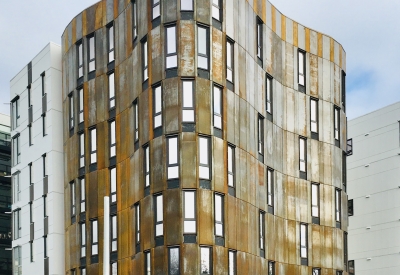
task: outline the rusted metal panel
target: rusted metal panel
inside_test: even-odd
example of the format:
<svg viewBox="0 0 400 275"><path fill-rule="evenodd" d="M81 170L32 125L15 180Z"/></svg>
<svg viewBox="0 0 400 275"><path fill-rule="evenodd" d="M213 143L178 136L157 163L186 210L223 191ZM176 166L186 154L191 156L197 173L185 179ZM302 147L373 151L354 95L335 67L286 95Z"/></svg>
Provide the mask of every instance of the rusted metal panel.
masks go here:
<svg viewBox="0 0 400 275"><path fill-rule="evenodd" d="M228 195L227 197L226 195L227 200L226 207L227 205L226 212L226 218L227 216L226 223L226 246L233 249L237 249L237 237L238 229L241 230L237 226L239 216L237 210L238 201L237 199L233 197Z"/></svg>
<svg viewBox="0 0 400 275"><path fill-rule="evenodd" d="M165 117L164 122L165 120L165 133L167 134L172 133L176 133L179 129L179 119L181 111L181 108L179 104L180 98L180 94L178 88L181 84L178 78L174 78L172 79L165 79L163 82L164 111Z"/></svg>
<svg viewBox="0 0 400 275"><path fill-rule="evenodd" d="M198 209L198 243L206 245L212 245L214 242L214 206L213 208L214 202L214 196L213 192L208 190L198 189L198 196L197 194L198 202L197 201Z"/></svg>
<svg viewBox="0 0 400 275"><path fill-rule="evenodd" d="M319 96L318 89L318 81L319 79L318 74L319 76L318 57L315 55L311 54L309 55L310 65L309 83L310 85L310 95L316 98L320 97Z"/></svg>
<svg viewBox="0 0 400 275"><path fill-rule="evenodd" d="M257 207L264 210L264 211L268 209L267 204L267 196L266 175L266 170L265 166L261 163L260 164L259 162L255 164L257 170L256 171L256 180L257 186L256 184L255 203L256 207ZM276 190L276 187L274 187L274 190Z"/></svg>
<svg viewBox="0 0 400 275"><path fill-rule="evenodd" d="M197 160L196 158L197 154L197 150L196 137L195 133L182 133L182 137L180 141L181 143L181 152L180 150L181 156L180 160L181 172L181 179L182 188L197 188L196 173L196 169L192 169L197 166Z"/></svg>
<svg viewBox="0 0 400 275"><path fill-rule="evenodd" d="M118 222L117 228L118 230L118 258L126 258L130 256L131 255L129 249L134 244L131 239L130 228L129 216L130 213L129 208L126 208L120 211L119 211L117 216ZM121 192L121 189L117 191ZM122 270L122 268L119 269Z"/></svg>
<svg viewBox="0 0 400 275"><path fill-rule="evenodd" d="M97 4L95 10L96 8L95 15L95 28L96 30L102 28L104 25L105 20L104 16L105 12L105 3L106 2L102 1Z"/></svg>
<svg viewBox="0 0 400 275"><path fill-rule="evenodd" d="M100 181L98 183L97 171L94 171L88 175L85 180L89 187L89 192L87 195L87 206L89 219L92 218L96 218L98 215L98 211L99 207L98 202L99 201L98 196L98 189L99 191L98 185L103 186L104 182L103 182L100 177Z"/></svg>
<svg viewBox="0 0 400 275"><path fill-rule="evenodd" d="M165 205L164 209L165 215L164 221L165 243L167 245L172 245L182 243L183 239L182 224L183 224L182 217L182 191L179 189L172 189L164 192L164 196L165 200L164 205Z"/></svg>
<svg viewBox="0 0 400 275"><path fill-rule="evenodd" d="M151 171L150 169L151 177L151 188L154 193L162 191L164 188L166 180L166 172L165 165L166 161L166 157L164 142L165 144L165 138L160 137L153 139L150 143L150 155Z"/></svg>
<svg viewBox="0 0 400 275"><path fill-rule="evenodd" d="M196 127L198 131L204 134L211 134L211 89L209 81L201 78L197 78L196 83L196 91L195 96L196 94L195 100L197 114L196 112Z"/></svg>
<svg viewBox="0 0 400 275"><path fill-rule="evenodd" d="M247 273L249 269L249 265L248 260L249 255L250 254L239 251L237 253L237 274L247 274Z"/></svg>
<svg viewBox="0 0 400 275"><path fill-rule="evenodd" d="M294 87L294 83L295 79L294 74L294 46L288 43L284 43L285 49L285 65L284 78L284 82L286 86L293 89Z"/></svg>
<svg viewBox="0 0 400 275"><path fill-rule="evenodd" d="M225 72L224 67L225 69L225 60L223 52L223 48L224 42L223 33L215 28L212 28L211 32L212 36L211 40L212 42L212 77L213 81L221 85L223 85L225 81L224 80L226 79Z"/></svg>
<svg viewBox="0 0 400 275"><path fill-rule="evenodd" d="M141 210L142 220L147 222L141 224L141 225L142 247L143 251L151 248L154 247L154 235L155 237L154 228L154 215L153 196L145 196L141 201L141 206L140 204Z"/></svg>
<svg viewBox="0 0 400 275"><path fill-rule="evenodd" d="M151 95L148 88L147 90L143 91L139 98L139 131L139 137L140 145L147 143L152 135L151 126L152 125L151 120L152 120L150 112L152 108Z"/></svg>
<svg viewBox="0 0 400 275"><path fill-rule="evenodd" d="M238 250L243 251L247 251L249 234L248 227L249 229L249 215L248 204L242 200L238 200L238 208L237 212L240 218L241 219L237 219L236 228L237 226L237 246ZM239 264L239 253L237 254L238 260L238 266Z"/></svg>
<svg viewBox="0 0 400 275"><path fill-rule="evenodd" d="M151 57L149 61L149 73L150 71L149 78L150 83L156 83L162 79L164 75L165 66L164 65L164 53L165 53L163 45L165 44L163 32L165 31L161 26L153 29L150 33L150 37L148 37L149 48L151 51Z"/></svg>
<svg viewBox="0 0 400 275"><path fill-rule="evenodd" d="M105 0L105 18L106 24L110 22L114 19L114 0Z"/></svg>
<svg viewBox="0 0 400 275"><path fill-rule="evenodd" d="M116 18L115 23L114 29L115 31L115 47L116 55L115 53L116 61L117 65L123 62L126 58L126 44L130 43L132 41L127 41L126 36L126 12L124 11Z"/></svg>
<svg viewBox="0 0 400 275"><path fill-rule="evenodd" d="M179 67L181 76L195 76L195 43L192 42L195 41L195 27L193 21L180 21L180 34L178 51L180 52L180 58L178 58L180 66Z"/></svg>
<svg viewBox="0 0 400 275"><path fill-rule="evenodd" d="M272 69L274 78L278 81L282 83L283 75L282 77L283 72L282 55L282 43L279 37L274 33L272 33Z"/></svg>
<svg viewBox="0 0 400 275"><path fill-rule="evenodd" d="M224 163L227 157L227 153L226 155L227 150L224 146L224 142L222 139L218 138L213 138L212 140L213 146L212 144L213 152L213 171L212 175L213 175L214 190L218 192L225 193L227 193L227 185L225 184L225 180L227 177L227 171L226 164Z"/></svg>
<svg viewBox="0 0 400 275"><path fill-rule="evenodd" d="M95 31L96 14L96 10L98 6L98 4L94 4L96 5L93 5L84 11L83 10L82 19L83 19L82 22L83 26L82 27L83 31L83 35L86 35L91 33Z"/></svg>
<svg viewBox="0 0 400 275"><path fill-rule="evenodd" d="M149 31L149 18L148 18L151 13L151 11L148 11L148 7L150 6L148 1L138 1L137 3L138 13L137 11L138 17L138 21L136 22L143 22L142 24L138 24L138 37L140 41Z"/></svg>
<svg viewBox="0 0 400 275"><path fill-rule="evenodd" d="M180 247L182 247L182 253L181 251L182 259L182 265L181 274L199 274L199 266L198 262L199 256L199 249L197 244L184 244Z"/></svg>
<svg viewBox="0 0 400 275"><path fill-rule="evenodd" d="M210 15L211 9L211 5L210 7L211 1L197 0L195 0L196 4L195 5L196 9L195 10L195 20L204 24L211 25L211 13Z"/></svg>
<svg viewBox="0 0 400 275"><path fill-rule="evenodd" d="M162 11L163 21L164 23L173 22L177 20L177 10L178 12L177 1L175 0L164 0L166 1L162 2L162 6L163 12Z"/></svg>
<svg viewBox="0 0 400 275"><path fill-rule="evenodd" d="M297 252L299 250L300 244L296 242L298 241L296 236L300 233L298 233L296 225L296 221L290 219L288 220L287 221L287 231L286 242L287 246L284 248L287 252L288 258L287 262L294 265L298 264L298 260L299 256Z"/></svg>

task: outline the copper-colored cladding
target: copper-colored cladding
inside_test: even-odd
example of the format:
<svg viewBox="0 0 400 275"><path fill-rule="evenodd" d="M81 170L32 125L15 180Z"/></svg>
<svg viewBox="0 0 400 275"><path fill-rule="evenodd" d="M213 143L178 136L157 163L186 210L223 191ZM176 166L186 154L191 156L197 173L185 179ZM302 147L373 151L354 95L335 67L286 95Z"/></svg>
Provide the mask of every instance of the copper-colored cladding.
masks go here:
<svg viewBox="0 0 400 275"><path fill-rule="evenodd" d="M313 266L321 268L321 274L335 274L336 270L344 270L343 235L347 228L347 194L342 192L341 229L335 227L335 188L342 188L342 157L346 142L346 118L341 101L341 71L345 69L345 53L341 45L328 36L307 28L283 15L268 2L261 0L243 1L223 5L222 31L213 26L210 0L196 0L193 20L181 20L180 0L161 0L161 24L152 28L150 1L137 1L138 17L138 37L132 42L132 3L127 0L103 0L87 9L73 19L63 33L63 111L68 110L67 95L73 90L77 103L76 54L75 42L83 38L84 52L84 108L86 207L85 217L87 232L86 262L87 274L101 274L103 241L103 196L110 194L109 153L108 62L106 25L113 21L115 36L115 96L118 239L118 274L144 274L144 251L151 251L152 274L168 274L168 246L180 246L180 274L198 274L200 269L200 244L212 247L213 274L228 274L228 249L237 250L237 274L267 274L268 261L275 261L275 274L311 274ZM79 178L78 126L72 134L64 127L65 173L66 274L80 267L80 236L78 220L71 225L70 208L70 182ZM184 243L183 230L182 189L196 190L197 243ZM197 69L197 23L209 26L209 41L210 79L199 77ZM198 144L200 134L211 136L211 190L200 188ZM179 135L179 188L168 189L166 139L169 134ZM184 132L182 124L182 77L193 79L195 120L194 132ZM166 78L165 65L165 23L176 23L177 35L177 77ZM216 245L214 233L214 191L225 195L224 246ZM154 235L154 193L163 192L164 206L164 245L156 246ZM153 83L162 84L163 102L163 124L161 137L153 133ZM212 92L214 84L222 85L222 138L217 137L213 128L213 113ZM96 72L94 79L88 80L85 36L94 33L96 38ZM226 36L234 40L234 86L233 91L226 85ZM227 156L228 142L235 146L235 196L228 195ZM297 55L298 47L306 51L306 94L298 92L297 68ZM311 182L320 183L320 225L311 224ZM97 217L99 224L99 263L91 263L90 221ZM319 99L319 140L312 139L310 132L310 96ZM273 77L273 119L269 122L265 109L265 71ZM94 125L97 130L97 169L89 172L89 129ZM299 135L307 137L307 180L301 179L299 173ZM308 267L300 264L300 223L308 223ZM263 20L263 66L256 63L256 15ZM274 214L268 213L266 175L267 167L274 169ZM149 144L151 182L150 195L144 196L144 152L142 147ZM257 124L258 114L264 115L264 162L258 161ZM148 86L142 85L142 54L141 39L146 36L148 44ZM333 132L333 104L342 107L340 117L340 148L334 145ZM260 257L259 240L259 210L265 211L265 257ZM136 250L135 219L134 205L140 201L141 234L140 249ZM132 103L136 98L139 106L139 143L134 145L134 115ZM64 125L68 125L68 112L64 112Z"/></svg>

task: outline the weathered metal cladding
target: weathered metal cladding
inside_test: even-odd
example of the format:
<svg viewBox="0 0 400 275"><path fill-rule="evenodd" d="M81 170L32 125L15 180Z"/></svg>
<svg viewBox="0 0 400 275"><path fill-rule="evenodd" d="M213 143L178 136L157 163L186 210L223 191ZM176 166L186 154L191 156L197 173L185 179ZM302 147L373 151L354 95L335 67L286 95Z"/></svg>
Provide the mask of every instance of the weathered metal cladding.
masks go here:
<svg viewBox="0 0 400 275"><path fill-rule="evenodd" d="M82 90L84 94L84 123L85 149L86 211L84 215L87 229L86 266L88 274L101 274L103 239L103 196L110 195L110 130L109 119L116 119L116 142L118 253L117 257L119 274L144 274L144 251L150 251L153 274L168 274L168 247L180 246L180 274L195 274L200 272L200 246L211 247L213 274L228 274L228 249L237 251L237 274L267 274L269 260L275 262L275 274L311 274L313 266L321 268L321 274L334 274L334 270L343 270L343 235L347 228L347 194L341 193L341 228L336 228L335 213L335 188L342 188L342 155L346 148L346 117L342 103L341 77L346 63L343 47L330 37L308 28L286 17L267 1L257 0L223 0L221 29L213 25L212 12L212 1L195 0L193 19L183 19L179 0L161 0L161 24L152 23L152 7L149 1L137 1L138 17L138 37L132 42L132 2L128 0L104 0L85 10L70 22L62 36L63 58L63 95L64 125L69 125L68 95L72 92L77 103L77 57L76 42L82 39L83 47L84 72ZM70 182L80 177L79 162L78 127L72 130L64 126L65 176L66 272L81 267L79 222L71 223ZM197 243L185 243L183 231L183 190L196 190ZM199 77L197 66L197 28L198 24L209 27L209 78ZM182 122L183 90L181 79L192 79L194 84L194 100L195 122L194 131L185 132ZM199 135L210 136L211 173L210 190L199 187ZM115 117L109 111L107 40L107 25L112 22L114 26L115 59L113 71L115 78ZM169 188L167 177L167 136L178 136L179 160L179 188ZM166 76L166 32L164 24L176 24L177 36L177 76ZM214 233L214 193L224 194L224 245L217 245ZM164 243L157 246L155 239L155 205L153 196L157 193L163 193ZM213 88L215 84L222 87L222 136L217 138L213 124ZM156 135L154 131L154 85L159 83L162 88L162 135ZM90 261L90 219L99 219L99 263ZM235 146L235 196L228 195L227 158L228 143ZM234 85L229 88L226 81L226 36L234 40ZM320 225L311 223L311 182L320 183ZM96 70L94 78L89 79L87 61L88 56L86 35L96 35ZM311 139L310 112L310 97L318 99L319 139ZM302 265L300 257L300 223L308 223L308 266ZM307 179L301 179L299 171L299 137L307 137ZM97 168L93 171L89 170L90 144L89 127L97 127ZM305 93L299 92L298 75L298 49L306 51ZM271 120L266 118L266 73L273 77L273 111ZM150 195L144 191L144 144L150 147ZM143 84L141 39L147 37L149 80ZM265 256L261 255L259 244L259 210L265 211ZM273 194L273 214L268 211L267 168L274 169ZM262 19L262 65L257 63L256 17ZM258 159L258 115L264 116L263 162ZM136 245L134 204L140 203L141 239L138 251ZM340 145L336 147L334 137L334 105L340 108ZM139 142L134 144L134 111L131 103L136 100L139 108Z"/></svg>

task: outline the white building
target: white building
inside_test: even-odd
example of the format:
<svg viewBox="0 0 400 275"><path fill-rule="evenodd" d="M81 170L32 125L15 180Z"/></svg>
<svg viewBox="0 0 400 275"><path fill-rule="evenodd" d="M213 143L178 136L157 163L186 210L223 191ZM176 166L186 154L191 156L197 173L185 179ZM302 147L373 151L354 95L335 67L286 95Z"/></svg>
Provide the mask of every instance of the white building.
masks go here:
<svg viewBox="0 0 400 275"><path fill-rule="evenodd" d="M400 101L378 110L352 120L348 124L348 137L352 138L353 152L347 159L349 208L349 212L353 212L353 216L349 216L349 263L350 267L354 266L354 274L361 275L372 275L383 274L396 275L400 274L400 134Z"/></svg>
<svg viewBox="0 0 400 275"><path fill-rule="evenodd" d="M14 274L64 274L64 201L63 188L64 174L63 170L62 105L62 85L61 46L50 42L35 58L12 79L10 84L12 121L12 130L11 134L13 151L12 160L13 202L12 206L13 224L13 239L12 243L14 260L13 264Z"/></svg>

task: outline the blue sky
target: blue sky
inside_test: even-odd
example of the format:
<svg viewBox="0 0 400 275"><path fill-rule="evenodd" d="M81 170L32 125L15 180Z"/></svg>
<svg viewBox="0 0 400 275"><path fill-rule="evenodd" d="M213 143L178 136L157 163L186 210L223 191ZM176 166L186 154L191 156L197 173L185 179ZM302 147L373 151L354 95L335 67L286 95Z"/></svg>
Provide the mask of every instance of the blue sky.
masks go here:
<svg viewBox="0 0 400 275"><path fill-rule="evenodd" d="M374 1L352 0L270 0L280 12L303 25L331 36L344 46L347 56L347 115L349 119L359 116L400 100L400 71L399 60L400 38L397 29L400 24L400 1L386 0ZM2 104L9 101L9 81L50 41L60 43L60 37L64 29L73 17L87 7L98 1L96 0L55 0L19 1L8 1L2 0L0 4L0 35L2 42L0 53L0 113L9 113L9 104Z"/></svg>

